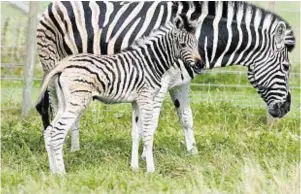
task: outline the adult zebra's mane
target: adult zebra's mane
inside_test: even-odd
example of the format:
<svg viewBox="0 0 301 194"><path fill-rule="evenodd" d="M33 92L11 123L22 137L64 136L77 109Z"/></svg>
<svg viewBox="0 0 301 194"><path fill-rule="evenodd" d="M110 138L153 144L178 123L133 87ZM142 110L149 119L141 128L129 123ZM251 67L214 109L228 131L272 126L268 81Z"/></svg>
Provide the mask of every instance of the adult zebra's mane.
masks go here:
<svg viewBox="0 0 301 194"><path fill-rule="evenodd" d="M262 11L261 12L263 16L262 19L263 21L266 15L271 15L273 20L277 19L286 23L287 27L287 28L291 28L289 24L280 16L266 9L257 6L248 2L242 1L223 1L223 11L220 17L223 18L227 19L228 15L227 14L228 6L233 6L234 11L236 14L239 10L245 12L247 8L249 8L253 11L253 15L256 10ZM219 16L219 13L216 13L216 5L217 7L219 2L213 1L206 2L200 1L194 1L190 2L186 1L181 1L183 2L179 2L178 6L182 6L182 10L181 11L182 13L186 13L194 7L195 11L191 16L190 20L194 20L198 18L200 14L202 14L202 8L207 2L208 4L208 16L212 16L216 17Z"/></svg>
<svg viewBox="0 0 301 194"><path fill-rule="evenodd" d="M198 38L198 46L200 55L206 62L206 66L210 68L227 66L235 64L246 64L246 60L250 62L255 59L250 55L258 52L262 48L261 45L266 46L274 41L277 27L280 21L284 23L286 28L284 39L284 43L288 51L291 52L295 45L295 37L290 25L282 18L278 15L262 8L246 2L197 2L177 2L177 9L174 9L174 14L186 14L191 21L197 20L199 24L197 30L196 35Z"/></svg>
<svg viewBox="0 0 301 194"><path fill-rule="evenodd" d="M275 21L283 21L286 25L287 31L286 36L287 34L286 40L290 43L286 45L289 51L293 49L295 45L295 39L293 31L291 27L286 20L285 20L280 16L265 9L250 3L237 1L231 2L232 1L226 2L227 1L219 2L212 1L206 2L199 1L187 2L178 2L178 7L182 7L181 12L188 14L193 9L193 11L190 17L191 20L195 20L199 18L203 14L207 13L206 18L210 19L221 18L220 22L227 22L229 15L228 9L233 9L233 22L235 22L237 14L243 14L242 25L245 25L245 18L247 13L251 14L251 27L254 26L254 21L256 16L260 15L261 19L259 23L259 29L263 27L265 20L269 19L272 25ZM222 4L222 11L217 12L217 9Z"/></svg>

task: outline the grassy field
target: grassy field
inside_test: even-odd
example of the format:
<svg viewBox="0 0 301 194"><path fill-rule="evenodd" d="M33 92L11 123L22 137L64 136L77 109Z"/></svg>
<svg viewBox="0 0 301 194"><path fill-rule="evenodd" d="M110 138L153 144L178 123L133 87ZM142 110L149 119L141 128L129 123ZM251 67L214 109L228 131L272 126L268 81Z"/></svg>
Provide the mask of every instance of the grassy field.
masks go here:
<svg viewBox="0 0 301 194"><path fill-rule="evenodd" d="M85 113L81 121L81 151L70 153L70 137L67 138L64 150L67 173L65 176L56 176L49 173L49 166L41 130L42 123L36 111L32 110L28 118L21 118L20 113L22 101L22 81L1 81L1 190L3 194L20 193L47 193L51 194L72 193L203 193L230 193L247 194L268 193L272 194L283 193L295 194L300 193L300 75L290 77L290 85L298 88L292 89L292 110L288 115L271 126L266 125L266 113L263 102L252 88L241 88L205 87L193 86L191 95L195 136L199 153L193 156L188 154L185 149L184 137L172 104L168 96L161 113L159 127L156 134L154 151L156 167L156 172L152 174L145 174L145 162L140 160L140 172L132 172L130 168L131 138L130 132L131 126L131 106L127 104L107 106L94 102ZM16 64L23 63L24 59L24 47L13 48L17 45L24 45L26 37L19 34L24 33L24 15L18 12L7 4L1 2L1 18L10 18L6 42L9 49L1 49L1 63L10 63L13 57ZM274 10L290 22L296 31L296 38L300 43L300 2L277 2ZM193 83L201 83L247 85L246 73L241 75L218 74L221 68L196 78ZM293 60L293 72L300 72L300 45L298 44L291 56ZM14 69L8 68L2 68L1 76L10 75L22 78L23 70L22 66ZM34 81L33 99L35 102L40 86L40 81ZM38 64L35 70L35 78L41 78L41 68ZM246 71L241 67L222 68L227 71L236 70ZM48 5L45 1L40 6L41 12ZM267 2L257 2L257 4L267 7Z"/></svg>
<svg viewBox="0 0 301 194"><path fill-rule="evenodd" d="M41 121L34 109L28 118L24 119L20 118L20 95L15 92L15 96L5 100L5 96L3 94L1 116L2 134L1 138L2 188L2 193L142 193L146 192L151 193L299 193L300 185L300 113L295 117L287 117L280 120L270 128L266 123L266 111L261 108L252 108L237 106L230 103L220 102L202 102L192 103L196 140L199 151L198 155L192 156L187 154L184 143L184 137L182 132L171 101L167 98L162 111L159 127L155 137L155 151L156 173L150 175L145 173L145 161L140 161L141 170L137 173L132 172L129 164L130 160L131 138L130 134L131 122L131 113L129 104L106 106L94 102L83 116L81 123L81 151L73 153L70 152L70 139L66 139L65 154L65 162L68 174L62 177L51 175L48 171L48 162L41 132ZM192 100L196 102L197 96L195 90L192 94Z"/></svg>

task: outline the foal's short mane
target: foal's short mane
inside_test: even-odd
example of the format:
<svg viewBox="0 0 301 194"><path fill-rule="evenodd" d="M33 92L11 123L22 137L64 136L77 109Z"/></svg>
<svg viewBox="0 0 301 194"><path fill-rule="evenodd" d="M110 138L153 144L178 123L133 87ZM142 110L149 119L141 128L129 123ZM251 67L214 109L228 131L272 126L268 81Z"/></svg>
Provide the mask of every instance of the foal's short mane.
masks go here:
<svg viewBox="0 0 301 194"><path fill-rule="evenodd" d="M169 22L165 25L158 27L160 28L154 29L147 35L142 36L142 37L137 40L136 40L127 48L123 50L130 50L136 48L134 47L138 47L145 46L150 41L154 39L154 38L158 38L164 36L171 31L176 29L183 30L189 33L195 33L195 28L194 23L189 20L186 15L182 14L180 14L176 16L178 19L178 20L170 22Z"/></svg>
<svg viewBox="0 0 301 194"><path fill-rule="evenodd" d="M154 40L154 38L162 37L163 36L167 33L171 31L175 26L170 22L169 23L163 26L161 26L157 29L152 30L148 35L145 35L134 41L129 47L124 49L123 51L130 50L132 50L136 48L137 47L141 47L146 45L149 44L150 41Z"/></svg>

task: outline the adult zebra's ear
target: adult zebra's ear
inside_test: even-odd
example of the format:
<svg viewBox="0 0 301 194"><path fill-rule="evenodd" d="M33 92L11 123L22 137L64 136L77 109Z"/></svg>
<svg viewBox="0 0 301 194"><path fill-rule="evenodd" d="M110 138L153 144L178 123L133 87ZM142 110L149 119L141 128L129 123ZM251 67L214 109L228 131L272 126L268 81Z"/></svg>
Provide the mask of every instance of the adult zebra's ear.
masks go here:
<svg viewBox="0 0 301 194"><path fill-rule="evenodd" d="M282 21L280 21L277 25L276 29L275 40L277 49L282 49L285 45L290 53L291 52L295 46L296 41L295 38L293 31L291 29L287 29L286 24Z"/></svg>
<svg viewBox="0 0 301 194"><path fill-rule="evenodd" d="M275 38L276 48L279 49L283 48L285 45L285 38L286 28L286 24L282 21L281 21L277 24Z"/></svg>
<svg viewBox="0 0 301 194"><path fill-rule="evenodd" d="M285 33L285 38L284 42L289 52L291 52L295 46L296 42L294 34L292 30L291 29L287 29Z"/></svg>

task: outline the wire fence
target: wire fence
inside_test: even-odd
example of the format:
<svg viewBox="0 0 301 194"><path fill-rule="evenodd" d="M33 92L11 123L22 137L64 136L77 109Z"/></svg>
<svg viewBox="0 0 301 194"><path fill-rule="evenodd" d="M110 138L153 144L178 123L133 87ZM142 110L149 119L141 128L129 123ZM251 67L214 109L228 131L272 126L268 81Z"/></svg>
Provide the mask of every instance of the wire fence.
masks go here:
<svg viewBox="0 0 301 194"><path fill-rule="evenodd" d="M1 104L10 104L4 107L8 109L20 109L20 102L22 102L22 91L24 76L24 68L26 56L26 41L28 25L27 20L27 16L23 14L7 14L3 13L1 21L1 79L2 83L1 88ZM192 101L196 103L201 102L218 102L223 101L230 102L239 106L251 106L264 107L264 103L247 82L246 69L237 67L229 67L225 68L221 68L208 71L198 79L192 83ZM299 52L300 52L300 46L298 43L294 52L291 56L291 61L293 65L292 73L290 75L290 87L295 97L290 116L299 117L300 105L300 64L301 64ZM287 7L278 4L281 2L272 2L261 5L264 7L281 14L292 25L298 41L300 36L300 5ZM42 79L42 72L38 57L36 55L35 60L35 65L33 81L35 82L32 93L35 97L39 90L39 84ZM8 3L4 6L10 6Z"/></svg>

